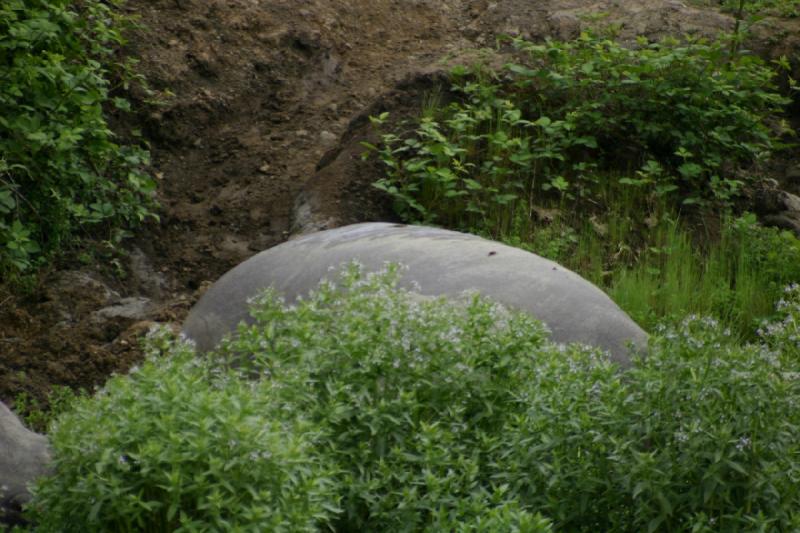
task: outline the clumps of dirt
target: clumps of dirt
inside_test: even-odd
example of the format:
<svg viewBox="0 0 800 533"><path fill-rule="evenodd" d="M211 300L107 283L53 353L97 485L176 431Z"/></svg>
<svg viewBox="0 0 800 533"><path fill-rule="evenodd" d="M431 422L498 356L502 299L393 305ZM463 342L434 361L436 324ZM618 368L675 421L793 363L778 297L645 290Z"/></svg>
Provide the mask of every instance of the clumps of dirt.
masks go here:
<svg viewBox="0 0 800 533"><path fill-rule="evenodd" d="M11 294L5 288L0 293L0 333L0 399L8 403L23 392L43 406L47 406L47 394L55 384L91 391L113 373L125 372L141 358L139 338L158 322L167 324L174 323L188 311L190 300L186 295L164 304L144 296L124 297L125 284L121 282L111 283L89 268L79 270L61 270L42 276L41 286L26 298Z"/></svg>
<svg viewBox="0 0 800 533"><path fill-rule="evenodd" d="M372 123L369 117L376 117L385 112L389 114L389 121L384 125L385 131L393 131L405 122L419 116L426 95L436 94L443 103L451 97L446 69L441 68L410 75L380 97L351 121L336 147L325 154L318 164L316 173L305 185L294 204L292 234L304 234L354 223L369 221L394 221L396 217L387 197L371 185L382 175L381 163L375 154L369 154L363 142L376 146L380 144L379 131Z"/></svg>
<svg viewBox="0 0 800 533"><path fill-rule="evenodd" d="M153 146L154 163L163 184L159 193L165 208L162 224L151 232L152 250L147 251L159 266L167 266L180 285L196 287L256 252L285 240L289 233L292 201L306 180L313 174L316 161L335 143L353 113L386 88L394 76L386 72L401 66L411 49L425 48L414 41L423 38L435 50L445 42L451 28L444 27L439 2L378 2L216 1L138 1L128 4L142 19L143 28L132 42L131 53L141 57L143 69L154 88L175 93L165 106L142 117ZM441 44L423 32L429 31L443 35Z"/></svg>
<svg viewBox="0 0 800 533"><path fill-rule="evenodd" d="M366 118L387 109L398 119L418 112L420 95L442 82L443 61L451 64L471 51L494 46L496 35L507 33L537 40L549 36L569 39L588 27L616 24L623 38L691 32L707 36L732 27L732 19L711 9L691 8L675 0L552 0L543 3L520 0L129 0L124 9L139 17L140 27L131 37L126 52L141 59L139 68L156 91L173 94L154 107L136 90L132 95L137 116L119 120L119 129L138 128L150 144L162 211L160 222L144 228L127 246L129 254L120 263L128 277L112 276L110 265L85 266L71 261L41 276L39 287L26 297L0 287L0 400L9 402L22 391L41 401L53 384L92 388L113 372L123 372L142 356L135 338L155 322L178 326L205 287L235 264L290 237L290 233L368 220L392 219L387 203L369 185L377 170L375 161L361 162L360 136L374 136Z"/></svg>

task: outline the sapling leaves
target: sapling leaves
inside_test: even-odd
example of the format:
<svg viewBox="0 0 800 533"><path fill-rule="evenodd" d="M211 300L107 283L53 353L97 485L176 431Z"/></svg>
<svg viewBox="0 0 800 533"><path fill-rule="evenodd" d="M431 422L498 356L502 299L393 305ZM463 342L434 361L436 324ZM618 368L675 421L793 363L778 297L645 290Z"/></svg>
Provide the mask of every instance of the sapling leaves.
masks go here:
<svg viewBox="0 0 800 533"><path fill-rule="evenodd" d="M119 111L128 111L131 105L121 96L110 98L111 78L137 79L129 64L114 59L115 50L123 41L121 32L126 20L115 12L116 2L56 0L9 0L0 5L0 105L3 111L0 121L0 197L14 196L14 209L0 209L0 276L15 276L30 270L78 239L79 234L111 235L121 228L140 224L145 218L155 216L151 193L155 187L153 179L142 170L148 163L146 150L140 146L119 146L106 121L103 107L109 102Z"/></svg>

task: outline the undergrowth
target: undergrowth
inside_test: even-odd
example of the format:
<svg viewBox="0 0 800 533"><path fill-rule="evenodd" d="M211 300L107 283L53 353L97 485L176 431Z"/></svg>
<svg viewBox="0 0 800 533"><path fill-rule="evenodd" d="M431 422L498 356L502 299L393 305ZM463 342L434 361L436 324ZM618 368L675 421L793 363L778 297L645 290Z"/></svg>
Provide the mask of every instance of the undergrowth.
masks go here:
<svg viewBox="0 0 800 533"><path fill-rule="evenodd" d="M374 185L392 197L397 213L407 221L441 225L499 239L560 261L611 292L623 307L646 325L690 312L714 313L744 336L753 336L756 319L770 313L782 285L800 279L796 262L799 243L791 235L759 227L750 215L734 215L745 194L762 178L762 167L792 133L780 115L788 101L773 84L774 71L760 59L732 46L730 40L666 40L654 43L641 39L630 49L608 39L585 34L571 42L548 41L537 44L514 38L515 60L498 71L481 65L454 70L450 102L427 105L418 122L386 131L392 117L385 113L371 119L383 131L379 145L365 145L383 162L386 175Z"/></svg>
<svg viewBox="0 0 800 533"><path fill-rule="evenodd" d="M513 42L519 60L497 73L482 67L455 70L453 90L462 96L444 107L432 107L409 137L387 132L376 150L386 166L387 176L375 184L395 199L398 211L409 218L468 229L479 228L498 238L509 233L515 221L529 217L532 207L553 194L565 200L590 201L609 187L609 179L624 188L645 190L642 200L665 201L672 205L725 204L758 178L758 166L781 144L775 133L777 114L789 101L778 93L772 82L774 72L756 57L740 53L730 57L726 41L639 42L639 48L626 48L611 40L585 35L576 41L535 44L517 38ZM388 117L372 117L378 125Z"/></svg>
<svg viewBox="0 0 800 533"><path fill-rule="evenodd" d="M135 78L131 61L119 61L117 51L123 40L121 32L126 22L115 10L122 0L7 0L0 4L0 123L0 276L13 278L30 271L84 236L93 235L117 244L126 234L124 230L154 216L154 180L142 170L148 163L149 154L142 146L120 144L105 118L105 109L129 110L129 102L115 91Z"/></svg>
<svg viewBox="0 0 800 533"><path fill-rule="evenodd" d="M649 236L648 246L633 267L619 270L610 280L609 295L644 327L651 329L658 323L667 320L674 321L691 313L715 316L738 336L745 339L754 338L759 321L773 315L776 302L782 298L783 286L800 281L800 242L792 232L760 226L753 214L734 218L723 218L721 232L708 243L699 244L696 234L674 220L661 225Z"/></svg>
<svg viewBox="0 0 800 533"><path fill-rule="evenodd" d="M51 423L62 414L70 410L79 398L88 396L84 388L76 392L69 387L56 385L50 391L43 403L25 392L21 393L14 398L13 409L22 419L25 425L33 431L45 432Z"/></svg>
<svg viewBox="0 0 800 533"><path fill-rule="evenodd" d="M354 266L343 272L339 283L323 282L312 295L289 307L270 291L253 301L254 326L245 326L212 357L197 356L185 343L158 336L151 342L147 361L127 377L114 377L96 397L79 400L75 410L61 417L51 431L54 452L53 473L37 485L29 512L43 531L197 531L212 528L242 531L516 531L528 533L552 531L786 531L800 528L800 461L800 393L799 288L787 288L777 321L762 325L762 336L756 344L740 344L713 319L688 317L676 328L658 329L652 337L648 355L623 373L601 353L589 347L554 345L541 324L473 295L458 303L416 298L398 287L397 269L367 276Z"/></svg>
<svg viewBox="0 0 800 533"><path fill-rule="evenodd" d="M714 4L714 8L721 5L723 11L739 16L748 15L750 19L749 22L754 22L766 16L775 16L788 18L792 18L800 16L800 0L724 0Z"/></svg>
<svg viewBox="0 0 800 533"><path fill-rule="evenodd" d="M552 259L579 273L605 290L635 321L648 330L665 321L674 322L689 314L711 315L716 317L743 339L753 339L760 320L773 314L775 303L781 298L783 286L800 280L800 241L789 231L761 226L753 214L745 213L739 216L723 216L717 229L694 228L680 218L664 215L644 232L637 232L631 217L617 211L587 220L565 215L549 223L542 223L523 239L516 237L506 239L507 243Z"/></svg>

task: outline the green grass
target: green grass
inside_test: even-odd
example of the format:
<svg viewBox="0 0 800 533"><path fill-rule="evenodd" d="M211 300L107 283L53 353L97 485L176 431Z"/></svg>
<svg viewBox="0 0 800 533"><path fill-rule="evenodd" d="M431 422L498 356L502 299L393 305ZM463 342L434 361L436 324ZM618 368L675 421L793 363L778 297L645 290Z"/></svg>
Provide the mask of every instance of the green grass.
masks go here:
<svg viewBox="0 0 800 533"><path fill-rule="evenodd" d="M800 16L800 0L748 0L743 2L742 11L743 15L750 17L754 17L774 16L788 18L794 18ZM724 0L720 2L716 0L711 1L705 0L693 0L691 4L705 7L721 9L725 12L734 15L740 11L740 0Z"/></svg>
<svg viewBox="0 0 800 533"><path fill-rule="evenodd" d="M658 324L678 320L689 314L715 316L741 339L752 339L760 322L773 315L775 303L781 298L783 286L800 280L800 242L791 232L760 226L752 214L712 221L721 225L714 233L667 214L652 218L653 227L637 227L618 205L604 218L595 217L588 222L575 215L562 218L543 226L534 227L523 237L510 237L506 242L559 262L601 287L635 320L647 330L651 330Z"/></svg>
<svg viewBox="0 0 800 533"><path fill-rule="evenodd" d="M797 239L788 233L760 227L751 219L744 218L734 222L724 221L722 235L703 251L698 248L694 235L676 223L671 223L653 237L657 246L649 248L644 257L631 269L621 270L610 285L610 295L635 319L650 328L666 317L674 318L692 313L715 316L739 335L749 339L753 337L760 321L772 314L776 302L781 298L781 286L800 279L800 271L794 262L799 259ZM775 258L759 255L769 246L774 247ZM786 268L770 268L769 262L785 262Z"/></svg>

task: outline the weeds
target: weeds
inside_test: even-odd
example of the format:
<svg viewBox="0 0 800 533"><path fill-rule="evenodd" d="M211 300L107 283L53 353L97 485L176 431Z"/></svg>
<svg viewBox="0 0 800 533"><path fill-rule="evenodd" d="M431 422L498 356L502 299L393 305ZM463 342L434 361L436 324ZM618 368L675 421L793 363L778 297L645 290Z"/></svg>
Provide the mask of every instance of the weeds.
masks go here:
<svg viewBox="0 0 800 533"><path fill-rule="evenodd" d="M796 0L748 0L743 2L740 0L725 0L719 3L714 3L715 8L721 4L723 11L736 15L741 19L746 14L751 21L755 21L766 16L777 16L781 17L792 18L800 16L800 1Z"/></svg>
<svg viewBox="0 0 800 533"><path fill-rule="evenodd" d="M192 531L209 528L290 530L375 531L710 531L793 530L800 526L800 490L796 482L800 437L797 324L799 304L796 287L785 292L779 321L763 324L760 342L742 346L714 319L689 317L676 327L655 330L648 355L623 374L595 349L551 344L542 325L474 296L462 302L417 299L397 287L397 269L368 276L352 265L335 284L328 282L291 307L269 292L253 302L254 326L245 326L212 358L199 358L185 345L162 337L152 344L148 361L128 377L116 377L93 399L81 400L74 412L61 416L53 434L54 475L38 484L32 507L43 531Z"/></svg>
<svg viewBox="0 0 800 533"><path fill-rule="evenodd" d="M14 399L14 411L20 414L27 427L38 432L46 432L51 423L64 413L70 411L78 400L87 396L85 390L74 391L70 388L65 386L54 386L48 395L46 401L42 404L34 398L23 392Z"/></svg>
<svg viewBox="0 0 800 533"><path fill-rule="evenodd" d="M453 74L455 101L441 108L428 107L408 136L384 131L381 144L367 147L383 161L386 175L374 185L393 198L397 212L408 221L442 225L495 238L555 259L609 290L623 308L646 325L690 312L715 313L743 336L753 336L757 317L770 314L781 285L798 279L800 273L793 265L799 243L790 235L763 229L747 216L729 228L736 217L730 214L743 191L759 180L759 167L783 146L779 136L789 131L778 115L787 101L772 84L774 73L762 60L730 47L730 41L668 40L654 44L641 39L635 48L626 48L610 40L585 34L575 41L537 44L513 39L517 60L496 73L483 67L457 69ZM377 128L385 129L391 118L386 114L372 118ZM706 217L715 229L703 229Z"/></svg>
<svg viewBox="0 0 800 533"><path fill-rule="evenodd" d="M254 392L255 385L243 379L234 371L224 370L198 357L183 343L170 344L165 332L151 338L148 361L125 377L112 378L94 398L78 400L74 410L62 416L49 433L55 453L52 465L55 475L40 482L30 511L39 531L58 532L145 531L149 532L226 530L313 531L316 521L327 514L322 504L335 507L335 497L330 491L327 467L311 454L317 431L299 419L290 420L274 410L268 396ZM169 357L161 359L157 354L169 345Z"/></svg>
<svg viewBox="0 0 800 533"><path fill-rule="evenodd" d="M691 233L673 221L653 236L651 245L633 269L622 270L611 283L610 295L637 320L650 328L666 317L676 318L692 313L716 316L728 327L744 338L752 339L760 319L773 315L775 303L781 298L783 286L800 280L800 241L789 232L760 226L752 214L732 220L724 220L720 237L711 243L705 251L698 248Z"/></svg>

